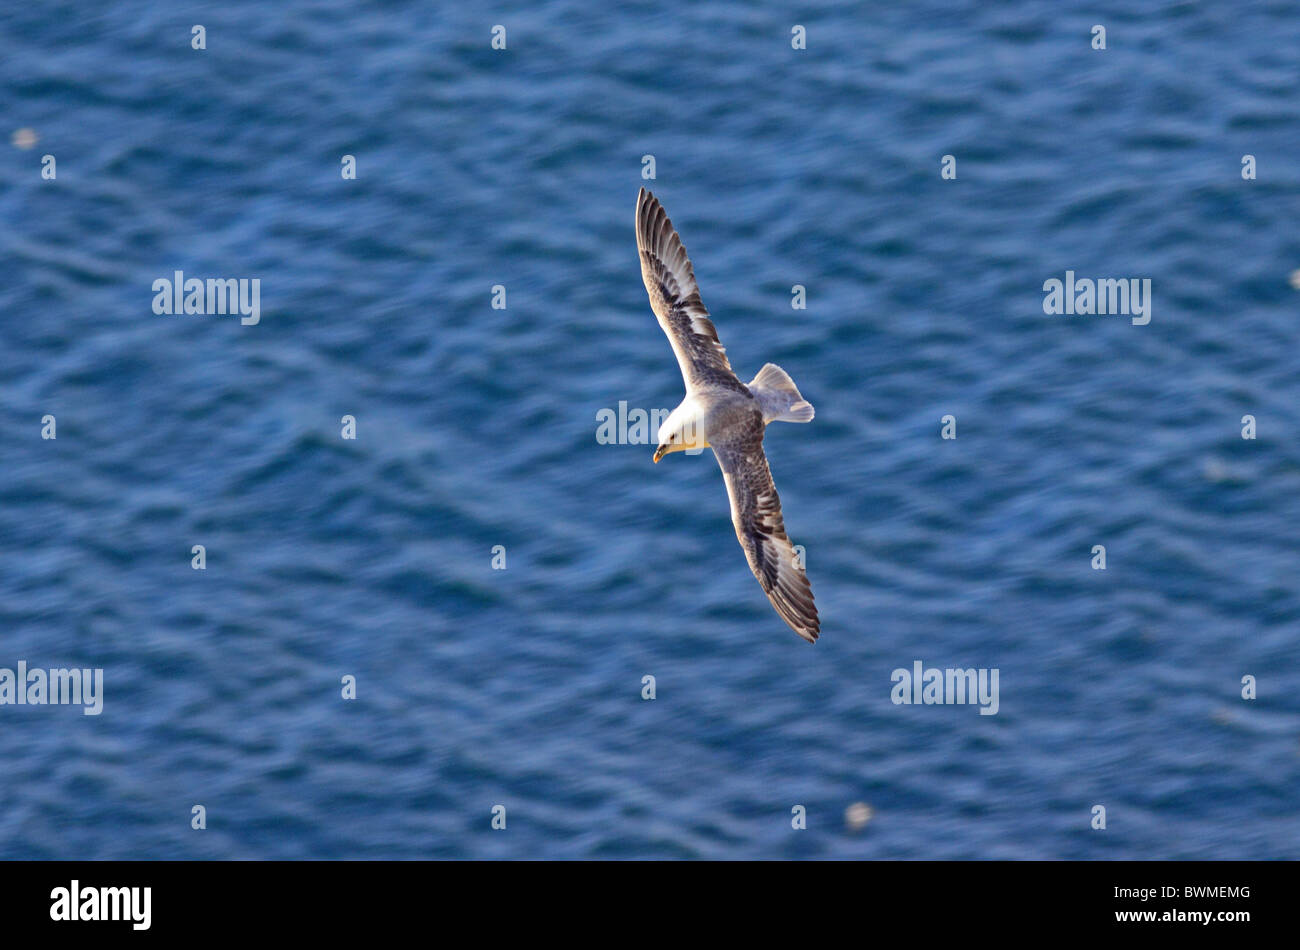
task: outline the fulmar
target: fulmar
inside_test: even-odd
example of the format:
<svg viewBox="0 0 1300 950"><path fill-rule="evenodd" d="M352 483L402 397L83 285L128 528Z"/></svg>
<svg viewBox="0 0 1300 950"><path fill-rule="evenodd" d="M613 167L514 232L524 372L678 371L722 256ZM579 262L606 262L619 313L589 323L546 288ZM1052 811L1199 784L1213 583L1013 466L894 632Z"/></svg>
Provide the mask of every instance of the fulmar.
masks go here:
<svg viewBox="0 0 1300 950"><path fill-rule="evenodd" d="M728 490L734 529L753 572L778 614L799 636L811 643L819 638L820 624L809 582L785 532L780 502L762 446L766 425L774 421L806 423L814 418L814 407L803 398L789 375L776 364L767 363L749 384L742 383L734 373L698 291L692 264L664 209L653 194L642 188L637 201L636 227L642 274L653 310L674 351L685 382L686 396L660 427L655 463L668 454L689 449L713 448Z"/></svg>

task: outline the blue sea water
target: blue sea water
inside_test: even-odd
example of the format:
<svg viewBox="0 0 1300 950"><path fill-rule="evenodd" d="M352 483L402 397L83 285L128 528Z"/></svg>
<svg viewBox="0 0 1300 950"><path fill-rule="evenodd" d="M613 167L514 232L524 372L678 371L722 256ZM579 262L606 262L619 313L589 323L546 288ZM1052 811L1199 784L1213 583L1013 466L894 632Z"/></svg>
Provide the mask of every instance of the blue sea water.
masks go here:
<svg viewBox="0 0 1300 950"><path fill-rule="evenodd" d="M1300 13L1293 2L1011 3L497 3L8 3L0 7L0 666L103 668L103 714L58 706L0 706L0 858L1295 858L1300 855L1300 294L1288 281L1300 265ZM777 361L818 409L811 426L773 425L766 444L792 539L804 547L824 634L809 647L775 616L743 560L712 454L650 462L653 445L599 443L596 414L609 407L672 408L683 384L642 288L631 221L642 184L660 196L692 255L704 299L742 379ZM969 705L894 705L891 672L915 663L1000 670L998 714ZM154 280L185 276L261 279L261 320L153 313ZM1043 313L1044 281L1077 276L1152 280L1151 320ZM854 802L872 809L865 829L845 824Z"/></svg>

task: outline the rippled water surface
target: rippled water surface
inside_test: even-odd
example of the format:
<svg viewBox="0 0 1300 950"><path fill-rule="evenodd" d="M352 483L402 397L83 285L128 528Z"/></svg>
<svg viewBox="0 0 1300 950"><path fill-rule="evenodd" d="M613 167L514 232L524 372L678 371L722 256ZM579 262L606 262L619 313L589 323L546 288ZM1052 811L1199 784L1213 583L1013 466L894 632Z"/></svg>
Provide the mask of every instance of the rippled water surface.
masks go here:
<svg viewBox="0 0 1300 950"><path fill-rule="evenodd" d="M485 12L457 4L323 2L158 4L10 3L0 11L0 631L0 666L103 667L105 711L0 705L0 857L183 858L859 858L1294 858L1300 855L1300 392L1297 189L1300 178L1300 17L1291 2L1106 4L1075 14L1051 2L866 5L502 3ZM774 425L766 441L791 536L805 547L824 635L810 648L777 619L743 561L712 455L650 463L653 445L600 445L595 420L603 407L672 408L682 382L642 288L631 220L639 186L653 187L681 231L733 366L747 380L769 359L786 367L818 412L811 426ZM261 321L153 314L151 284L174 273L261 280ZM1065 275L1152 280L1152 317L1044 315L1042 283ZM1000 707L893 705L891 671L924 665L999 669ZM844 810L861 801L873 810L865 830L847 829ZM207 571L190 569L192 545L206 545ZM1107 50L1090 48L1092 24L1107 26ZM492 25L507 27L507 50L490 49ZM1090 569L1093 545L1106 545L1107 570ZM792 285L807 287L807 310L791 309ZM57 179L41 180L42 155L56 156ZM190 829L193 805L207 808L207 830ZM205 25L207 50L190 49L194 23ZM342 155L356 156L357 180L340 177Z"/></svg>

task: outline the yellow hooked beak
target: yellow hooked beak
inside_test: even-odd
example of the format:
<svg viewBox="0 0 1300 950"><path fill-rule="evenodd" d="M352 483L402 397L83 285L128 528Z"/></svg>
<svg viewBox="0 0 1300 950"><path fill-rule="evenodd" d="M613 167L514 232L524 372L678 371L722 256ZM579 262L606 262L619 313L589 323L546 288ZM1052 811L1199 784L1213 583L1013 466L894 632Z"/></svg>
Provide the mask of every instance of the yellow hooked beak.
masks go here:
<svg viewBox="0 0 1300 950"><path fill-rule="evenodd" d="M654 454L653 458L653 462L657 464L666 453L670 450L668 445L660 445Z"/></svg>

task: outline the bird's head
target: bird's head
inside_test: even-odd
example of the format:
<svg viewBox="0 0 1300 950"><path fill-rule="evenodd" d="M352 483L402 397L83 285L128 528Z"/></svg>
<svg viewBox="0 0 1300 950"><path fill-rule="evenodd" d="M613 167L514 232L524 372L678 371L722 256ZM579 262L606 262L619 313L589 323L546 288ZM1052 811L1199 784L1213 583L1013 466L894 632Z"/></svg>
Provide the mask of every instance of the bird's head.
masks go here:
<svg viewBox="0 0 1300 950"><path fill-rule="evenodd" d="M680 451L699 450L708 447L707 441L703 439L698 426L692 418L673 412L659 429L659 444L653 457L655 463L659 462L665 455Z"/></svg>

